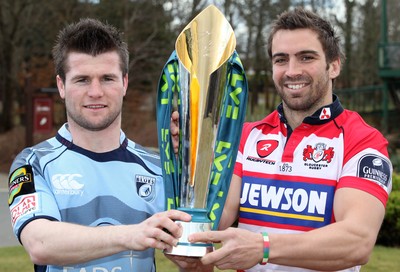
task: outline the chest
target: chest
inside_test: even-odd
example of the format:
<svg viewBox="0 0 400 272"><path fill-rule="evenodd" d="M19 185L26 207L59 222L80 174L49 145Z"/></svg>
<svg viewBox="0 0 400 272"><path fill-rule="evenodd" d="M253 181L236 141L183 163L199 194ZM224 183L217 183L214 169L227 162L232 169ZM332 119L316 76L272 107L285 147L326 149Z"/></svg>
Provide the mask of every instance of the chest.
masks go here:
<svg viewBox="0 0 400 272"><path fill-rule="evenodd" d="M320 126L316 127L305 125L295 129L289 137L285 131L278 127L266 129L253 129L248 136L243 150L242 157L243 171L271 174L284 175L309 176L327 179L336 179L340 174L340 170L343 166L344 146L343 133L338 129L333 129L329 126Z"/></svg>
<svg viewBox="0 0 400 272"><path fill-rule="evenodd" d="M163 208L163 185L161 176L150 171L144 166L134 162L124 161L108 161L102 162L85 160L76 155L73 160L67 156L53 162L46 172L47 185L50 192L60 211L63 221L73 222L88 225L98 225L100 221L112 224L118 224L122 222L131 223L142 220ZM135 218L128 218L126 214L135 214Z"/></svg>

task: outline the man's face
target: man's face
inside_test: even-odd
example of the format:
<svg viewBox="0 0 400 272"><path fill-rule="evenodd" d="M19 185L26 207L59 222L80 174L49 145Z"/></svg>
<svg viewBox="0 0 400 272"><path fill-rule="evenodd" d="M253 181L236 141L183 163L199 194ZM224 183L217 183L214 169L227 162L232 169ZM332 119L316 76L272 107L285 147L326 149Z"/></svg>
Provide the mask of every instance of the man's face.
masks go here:
<svg viewBox="0 0 400 272"><path fill-rule="evenodd" d="M336 60L329 64L327 64L324 51L316 33L309 29L298 29L296 30L280 30L274 35L272 43L272 58L273 80L277 90L283 101L284 109L296 112L300 111L309 114L313 113L319 108L332 102L332 79L337 77L340 72L340 60Z"/></svg>
<svg viewBox="0 0 400 272"><path fill-rule="evenodd" d="M120 68L119 55L115 52L109 52L100 54L95 57L87 54L72 52L68 55L65 85L57 75L57 83L60 95L65 101L68 120L69 125L75 126L92 131L97 131L105 129L111 126L120 126L123 97L125 96L128 82L128 75L123 76Z"/></svg>

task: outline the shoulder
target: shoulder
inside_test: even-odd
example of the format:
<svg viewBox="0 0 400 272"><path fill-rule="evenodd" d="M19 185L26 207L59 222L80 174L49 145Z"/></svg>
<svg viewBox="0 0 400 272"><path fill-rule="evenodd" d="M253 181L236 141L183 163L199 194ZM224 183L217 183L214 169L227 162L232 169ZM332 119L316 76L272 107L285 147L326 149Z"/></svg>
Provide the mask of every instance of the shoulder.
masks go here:
<svg viewBox="0 0 400 272"><path fill-rule="evenodd" d="M373 127L366 122L357 112L349 110L344 110L342 114L335 119L337 126L343 130L344 136L345 138L349 138L349 137L357 139L367 138L371 139L375 139L375 141L379 140L387 141L383 135L378 129Z"/></svg>
<svg viewBox="0 0 400 272"><path fill-rule="evenodd" d="M274 128L280 125L279 113L275 110L264 118L260 120L252 122L246 122L243 124L242 137L242 138L246 138L254 129L263 130L270 128Z"/></svg>
<svg viewBox="0 0 400 272"><path fill-rule="evenodd" d="M11 166L10 171L11 172L20 167L26 165L33 165L44 159L49 158L53 158L64 151L66 147L63 148L63 144L58 141L55 136L51 138L41 142L31 147L27 147L22 150L15 158Z"/></svg>
<svg viewBox="0 0 400 272"><path fill-rule="evenodd" d="M127 150L133 154L139 157L143 160L147 162L151 163L157 166L161 166L159 152L158 148L150 147L145 147L129 139L127 139Z"/></svg>
<svg viewBox="0 0 400 272"><path fill-rule="evenodd" d="M252 130L252 129L261 127L266 126L274 127L278 126L280 122L278 110L277 112L276 110L274 111L262 119L257 121L251 122L245 122L243 126L243 129L246 130Z"/></svg>
<svg viewBox="0 0 400 272"><path fill-rule="evenodd" d="M346 109L335 121L342 131L343 136L345 156L345 161L351 160L351 158L367 154L373 154L381 157L388 161L389 161L388 146L388 141L380 131L366 123L362 117L357 113Z"/></svg>

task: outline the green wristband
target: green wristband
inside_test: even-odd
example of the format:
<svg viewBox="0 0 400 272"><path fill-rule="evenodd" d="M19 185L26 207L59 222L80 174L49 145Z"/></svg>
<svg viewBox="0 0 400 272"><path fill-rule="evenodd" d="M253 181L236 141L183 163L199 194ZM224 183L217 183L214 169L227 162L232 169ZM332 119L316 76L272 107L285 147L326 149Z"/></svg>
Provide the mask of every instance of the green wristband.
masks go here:
<svg viewBox="0 0 400 272"><path fill-rule="evenodd" d="M268 263L269 255L269 246L270 248L269 241L269 237L267 232L263 232L261 233L263 236L263 258L261 262L259 263L262 265L266 265Z"/></svg>

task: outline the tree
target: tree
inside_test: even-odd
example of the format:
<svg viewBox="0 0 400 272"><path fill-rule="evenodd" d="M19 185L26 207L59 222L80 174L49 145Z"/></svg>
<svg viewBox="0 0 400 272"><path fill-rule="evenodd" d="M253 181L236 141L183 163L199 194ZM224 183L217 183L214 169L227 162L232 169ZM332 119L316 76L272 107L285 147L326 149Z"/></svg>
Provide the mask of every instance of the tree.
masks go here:
<svg viewBox="0 0 400 272"><path fill-rule="evenodd" d="M67 24L85 17L93 17L111 23L124 31L131 55L130 62L130 88L138 88L144 91L155 91L161 69L172 50L175 35L171 34L171 18L165 14L163 6L166 1L158 0L147 1L143 0L130 1L126 0L104 0L97 2L86 0L55 0L51 1L39 0L5 0L0 2L0 83L2 108L0 108L0 132L7 131L20 122L15 122L15 119L23 120L24 106L26 99L24 89L27 80L33 89L44 87L55 87L55 77L52 63L51 50L59 30Z"/></svg>
<svg viewBox="0 0 400 272"><path fill-rule="evenodd" d="M360 17L359 27L361 33L359 42L357 44L355 54L357 55L357 59L354 55L353 60L355 64L353 67L357 80L353 82L353 86L378 85L381 81L378 75L378 70L377 66L378 62L378 55L377 46L380 40L380 22L380 11L380 6L378 5L376 0L366 0L364 4L360 6L360 13L364 15Z"/></svg>
<svg viewBox="0 0 400 272"><path fill-rule="evenodd" d="M60 28L83 17L94 17L113 24L122 30L129 45L130 57L129 87L143 92L151 92L155 94L161 70L173 49L176 39L183 28L202 10L209 4L215 4L223 12L235 31L238 51L250 81L250 95L257 100L257 90L271 91L265 96L272 99L266 105L268 111L275 107L274 87L270 79L271 67L266 50L266 40L271 23L282 11L300 6L313 10L325 17L335 18L333 22L341 32L347 57L342 74L336 82L338 87L346 87L377 84L380 80L377 74L377 47L380 33L379 0L350 1L346 0L341 1L345 11L344 17L337 16L337 11L333 8L339 6L338 1L328 0L283 0L279 1L267 0L260 1L252 0L101 0L97 1L87 0L1 0L0 5L0 99L0 133L10 129L18 118L22 120L24 100L24 83L28 78L33 88L46 87L55 87L55 82L52 64L51 51L56 36ZM391 41L400 41L399 17L396 12L400 6L400 1L388 0L388 36Z"/></svg>
<svg viewBox="0 0 400 272"><path fill-rule="evenodd" d="M27 24L24 23L30 13L29 11L32 7L34 1L5 0L0 2L0 84L2 108L0 114L0 132L4 132L11 128L13 124L12 119L16 112L17 108L15 103L18 91L20 94L22 90L18 82L18 75L20 70L21 58L21 53L24 34L28 31Z"/></svg>

